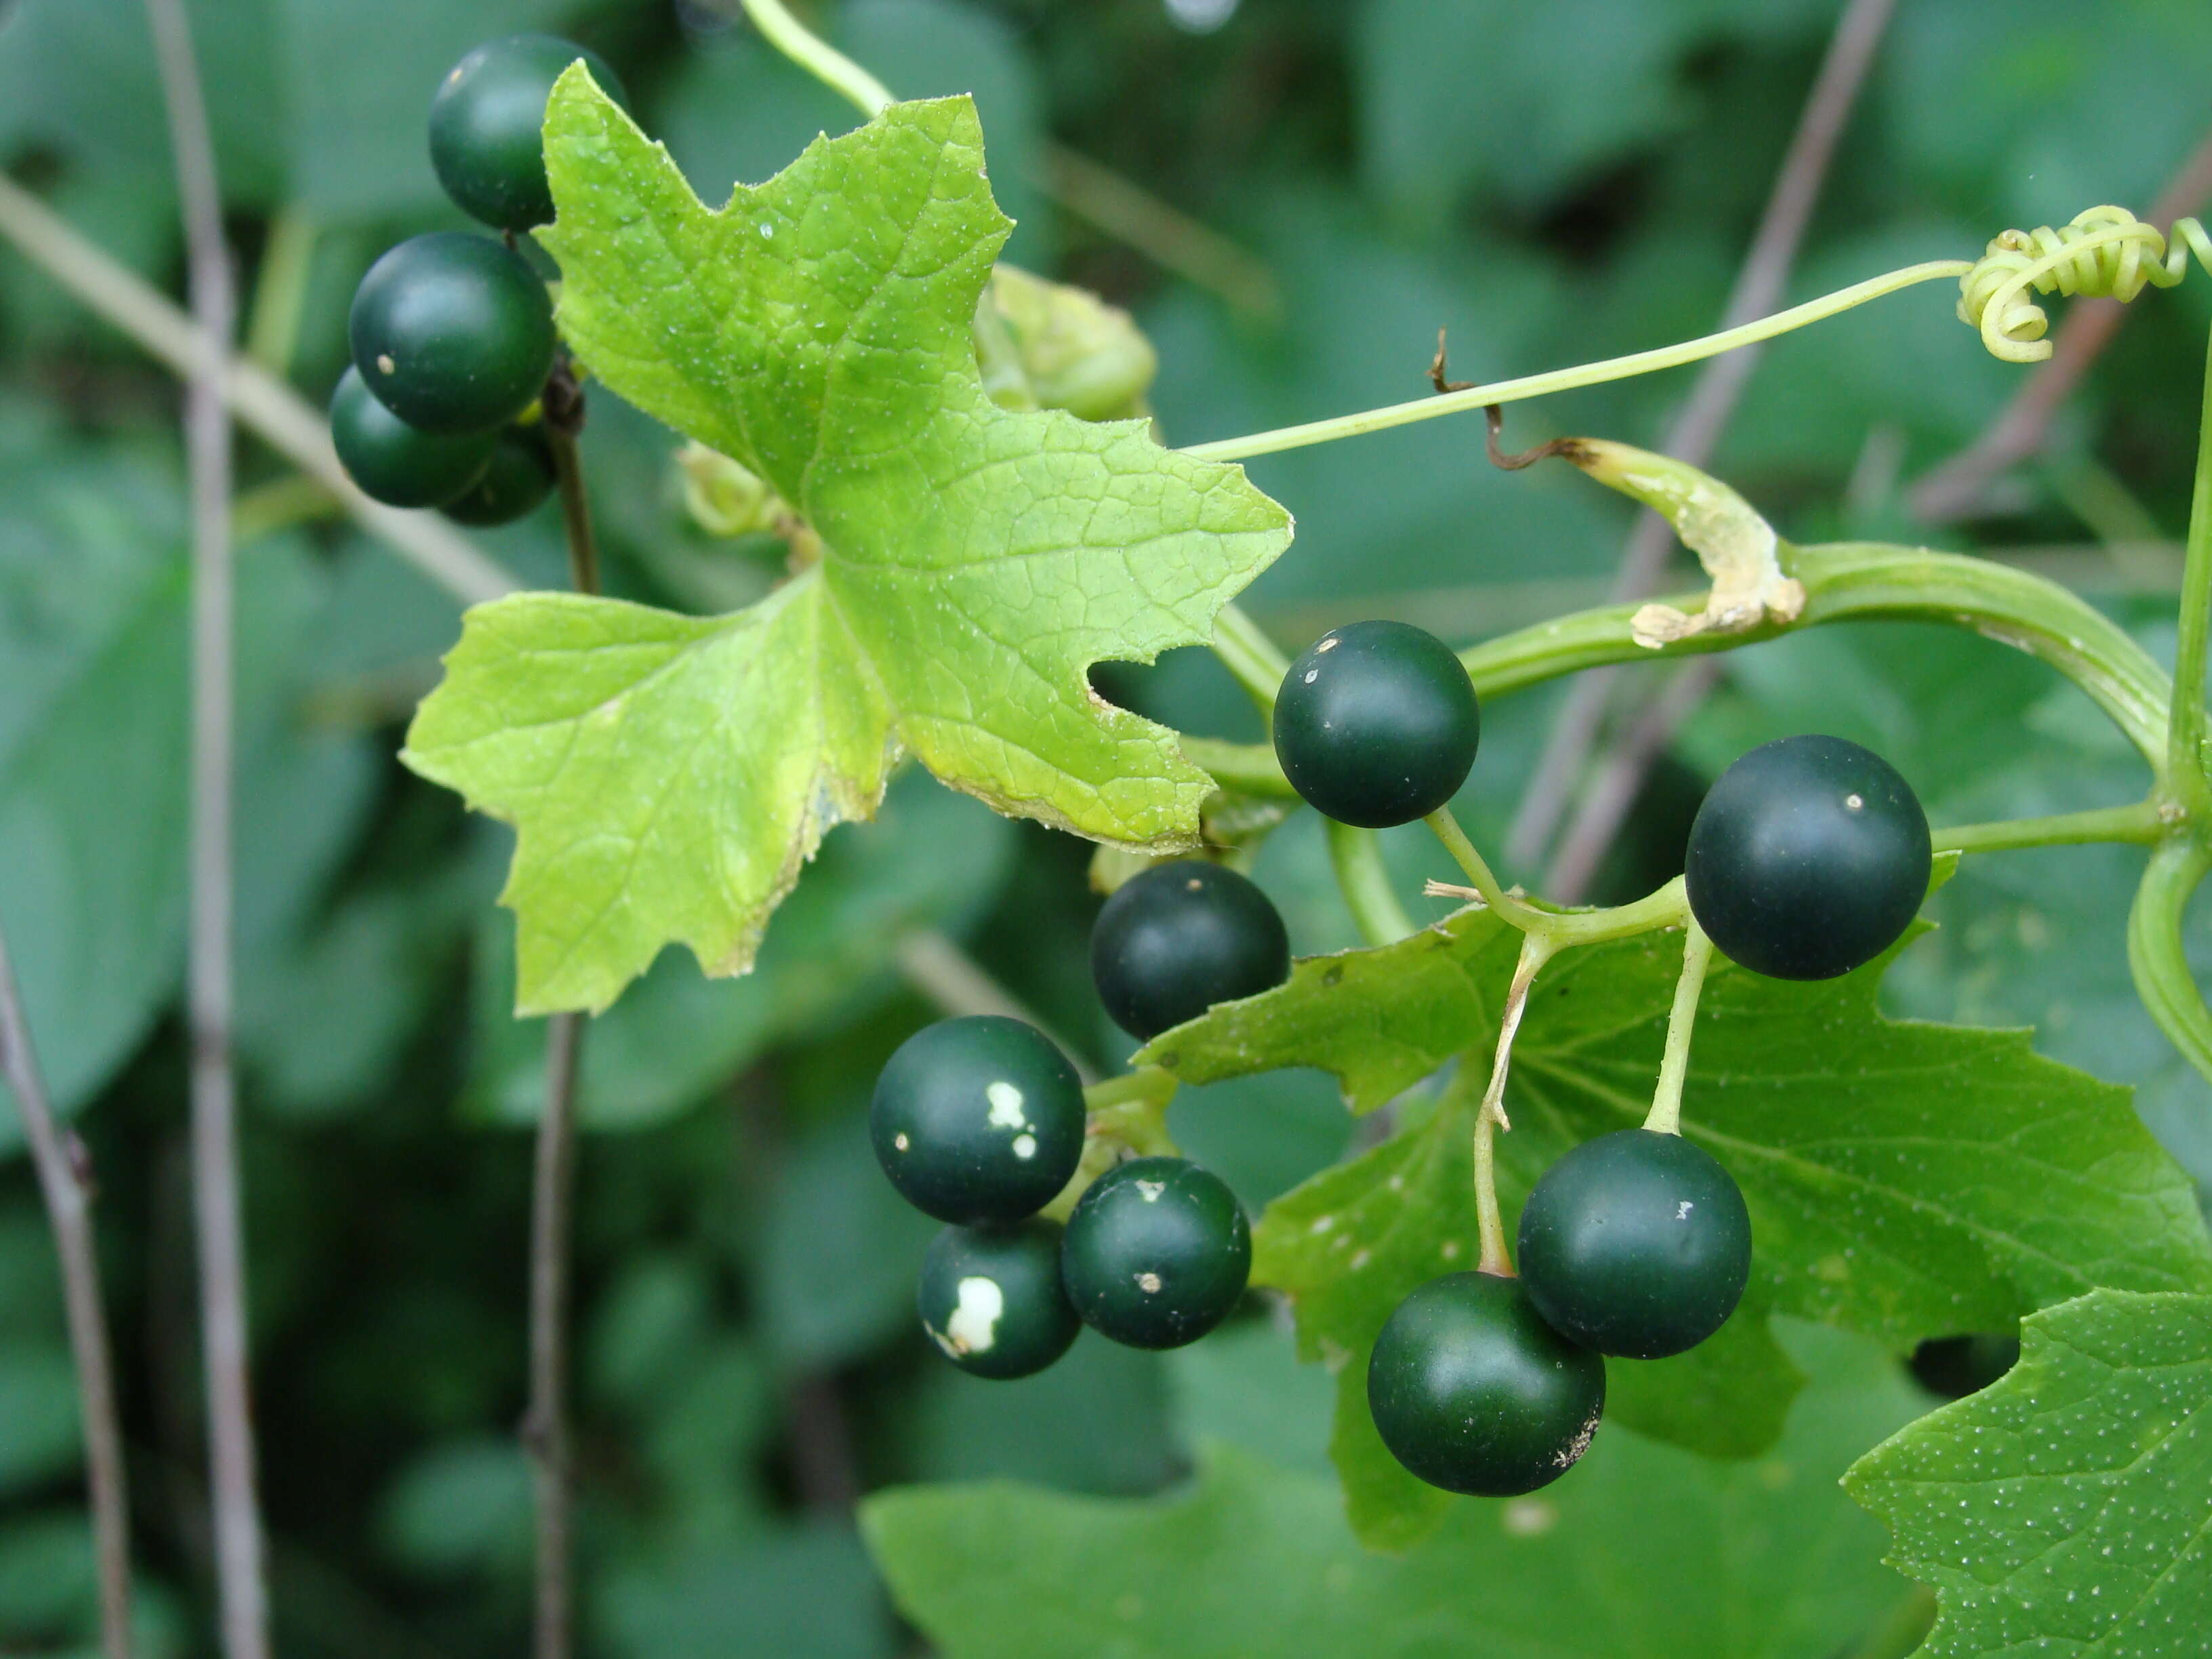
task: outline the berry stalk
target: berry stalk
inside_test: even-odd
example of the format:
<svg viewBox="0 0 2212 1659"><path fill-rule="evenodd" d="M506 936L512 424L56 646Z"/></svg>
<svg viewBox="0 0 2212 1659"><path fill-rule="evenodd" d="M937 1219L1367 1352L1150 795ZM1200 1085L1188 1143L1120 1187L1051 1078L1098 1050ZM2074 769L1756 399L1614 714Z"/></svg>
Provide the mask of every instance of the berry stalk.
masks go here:
<svg viewBox="0 0 2212 1659"><path fill-rule="evenodd" d="M1713 951L1712 941L1692 917L1686 925L1684 963L1672 1004L1661 1068L1652 1105L1643 1128L1656 1133L1679 1135L1683 1091L1696 1012Z"/></svg>
<svg viewBox="0 0 2212 1659"><path fill-rule="evenodd" d="M1480 1248L1477 1272L1508 1277L1514 1274L1496 1192L1493 1139L1496 1129L1510 1127L1503 1103L1513 1045L1534 980L1557 947L1532 933L1525 937L1500 1016L1498 1037L1491 1074L1478 1109L1474 1133L1474 1159Z"/></svg>

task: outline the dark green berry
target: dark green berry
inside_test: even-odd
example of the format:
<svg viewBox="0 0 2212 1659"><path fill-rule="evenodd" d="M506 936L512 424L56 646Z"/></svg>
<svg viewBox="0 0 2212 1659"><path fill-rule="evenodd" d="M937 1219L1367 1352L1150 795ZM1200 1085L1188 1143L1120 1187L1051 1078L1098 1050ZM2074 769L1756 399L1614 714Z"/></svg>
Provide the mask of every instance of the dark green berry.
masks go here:
<svg viewBox="0 0 2212 1659"><path fill-rule="evenodd" d="M1061 1250L1063 1279L1070 1298L1084 1322L1117 1342L1147 1349L1174 1348L1198 1340L1225 1317L1246 1287L1251 1259L1250 1227L1230 1188L1208 1171L1182 1158L1155 1157L1127 1161L1104 1174L1083 1194L1069 1219Z"/></svg>
<svg viewBox="0 0 2212 1659"><path fill-rule="evenodd" d="M1003 1380L1029 1376L1048 1367L1066 1351L1082 1328L1061 1285L1060 1264L1060 1229L1046 1221L1032 1220L1004 1227L949 1227L939 1234L926 1254L918 1284L917 1307L925 1330L952 1364L976 1376Z"/></svg>
<svg viewBox="0 0 2212 1659"><path fill-rule="evenodd" d="M1393 622L1367 622L1331 630L1295 662L1283 681L1273 714L1273 743L1285 776L1302 799L1334 820L1360 827L1383 828L1418 820L1446 804L1465 782L1477 753L1480 726L1478 700L1464 667L1446 645L1419 628Z"/></svg>
<svg viewBox="0 0 2212 1659"><path fill-rule="evenodd" d="M459 523L478 526L494 526L510 523L529 514L547 498L555 483L554 462L548 441L541 423L503 427L494 439L488 462L477 479L456 498L443 504L444 514Z"/></svg>
<svg viewBox="0 0 2212 1659"><path fill-rule="evenodd" d="M543 128L550 92L560 76L580 58L599 88L618 105L627 106L627 95L611 68L595 53L566 40L542 34L524 34L489 41L469 52L444 78L430 107L429 144L433 167L450 198L466 213L493 228L520 232L551 221L554 214L543 147Z"/></svg>
<svg viewBox="0 0 2212 1659"><path fill-rule="evenodd" d="M915 1206L938 1218L965 1225L1014 1222L1034 1214L1059 1193L1075 1172L1085 1146L1086 1119L1080 1080L1061 1051L1034 1028L1012 1018L977 1016L941 1021L911 1036L896 1050L878 1077L871 1109L871 1135L877 1156L893 1186Z"/></svg>
<svg viewBox="0 0 2212 1659"><path fill-rule="evenodd" d="M1236 872L1204 861L1178 861L1152 867L1124 884L1104 904L1091 935L1091 963L1095 986L1109 1014L1127 1032L1143 1041L1194 1018L1215 1003L1252 996L1285 982L1290 969L1289 940L1282 919L1262 890Z"/></svg>
<svg viewBox="0 0 2212 1659"><path fill-rule="evenodd" d="M441 434L422 431L403 422L370 393L356 368L346 369L331 397L329 416L332 445L352 481L372 499L396 507L442 507L470 489L485 475L495 441L490 434Z"/></svg>
<svg viewBox="0 0 2212 1659"><path fill-rule="evenodd" d="M1692 823L1685 864L1688 902L1698 923L1729 958L1759 973L1784 979L1818 981L1844 974L1877 957L1905 933L1925 896L1931 872L1931 843L1925 815L1910 785L1879 756L1841 738L1808 734L1770 743L1741 757L1716 781Z"/></svg>
<svg viewBox="0 0 2212 1659"><path fill-rule="evenodd" d="M1678 1135L1632 1127L1583 1142L1555 1162L1535 1184L1521 1214L1517 1238L1522 1281L1530 1300L1548 1324L1574 1341L1603 1353L1649 1359L1684 1352L1715 1333L1734 1310L1747 1280L1753 1252L1749 1216L1737 1183L1711 1155Z"/></svg>
<svg viewBox="0 0 2212 1659"><path fill-rule="evenodd" d="M1431 1485L1462 1494L1504 1497L1530 1492L1555 1480L1581 1458L1600 1424L1606 1393L1605 1364L1598 1353L1570 1342L1543 1321L1516 1279L1466 1272L1431 1280L1406 1297L1386 1322L1371 1355L1366 1384L1372 1418L1388 1449L1410 1473Z"/></svg>
<svg viewBox="0 0 2212 1659"><path fill-rule="evenodd" d="M544 286L520 254L495 241L462 232L418 235L389 250L365 276L351 305L349 331L353 360L370 391L401 419L422 430L443 434L490 431L516 416L537 398L552 364L556 334Z"/></svg>

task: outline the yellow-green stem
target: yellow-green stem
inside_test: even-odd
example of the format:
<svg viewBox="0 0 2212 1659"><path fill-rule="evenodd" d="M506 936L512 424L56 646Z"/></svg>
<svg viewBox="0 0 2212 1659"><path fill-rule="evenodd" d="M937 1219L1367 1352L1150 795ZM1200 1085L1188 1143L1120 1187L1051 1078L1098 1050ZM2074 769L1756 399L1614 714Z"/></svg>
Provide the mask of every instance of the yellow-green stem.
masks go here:
<svg viewBox="0 0 2212 1659"><path fill-rule="evenodd" d="M2167 829L2166 818L2158 801L2148 800L2121 806L2040 817L1973 824L1932 831L1934 851L1976 853L2037 847L2106 842L2148 843L2159 840Z"/></svg>
<svg viewBox="0 0 2212 1659"><path fill-rule="evenodd" d="M1461 827L1447 805L1431 812L1424 820L1468 877L1468 883L1492 913L1524 932L1540 931L1540 914L1505 893L1502 884Z"/></svg>
<svg viewBox="0 0 2212 1659"><path fill-rule="evenodd" d="M1417 930L1390 885L1376 832L1330 820L1326 823L1329 851L1337 883L1364 939L1369 945L1387 945L1408 937Z"/></svg>
<svg viewBox="0 0 2212 1659"><path fill-rule="evenodd" d="M1887 273L1747 325L1670 346L1267 432L1189 447L1183 453L1207 460L1235 460L1305 447L1453 414L1620 380L1686 364L1789 332L1920 283L1958 279L1972 268L1969 261L1928 262Z"/></svg>
<svg viewBox="0 0 2212 1659"><path fill-rule="evenodd" d="M1682 1096L1696 1012L1713 951L1711 941L1692 919L1686 924L1683 965L1672 1005L1660 1073L1650 1109L1643 1127L1655 1133L1679 1134Z"/></svg>
<svg viewBox="0 0 2212 1659"><path fill-rule="evenodd" d="M1232 603L1224 605L1217 617L1212 649L1260 707L1263 714L1272 713L1282 680L1289 668L1289 659L1242 608Z"/></svg>
<svg viewBox="0 0 2212 1659"><path fill-rule="evenodd" d="M875 76L811 33L793 15L781 0L742 0L744 9L764 38L786 57L852 103L871 119L896 100L892 94Z"/></svg>
<svg viewBox="0 0 2212 1659"><path fill-rule="evenodd" d="M2212 787L2208 787L2204 769L2205 698L2209 640L2212 641L2212 346L2208 347L2205 389L2180 604L2176 665L2170 703L2166 782L2173 794L2200 818L2212 804Z"/></svg>
<svg viewBox="0 0 2212 1659"><path fill-rule="evenodd" d="M1499 1032L1491 1074L1478 1111L1474 1134L1474 1158L1480 1249L1477 1271L1504 1276L1514 1274L1496 1193L1493 1140L1496 1128L1510 1128L1503 1106L1511 1050L1534 980L1555 948L1539 935L1526 935L1500 1017Z"/></svg>

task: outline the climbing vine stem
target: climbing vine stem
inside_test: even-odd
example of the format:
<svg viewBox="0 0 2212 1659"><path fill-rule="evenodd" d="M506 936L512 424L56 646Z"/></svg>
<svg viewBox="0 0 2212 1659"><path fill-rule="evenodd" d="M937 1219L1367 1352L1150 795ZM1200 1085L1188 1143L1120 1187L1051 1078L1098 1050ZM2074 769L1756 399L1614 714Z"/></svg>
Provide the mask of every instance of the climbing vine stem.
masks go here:
<svg viewBox="0 0 2212 1659"><path fill-rule="evenodd" d="M2169 787L2192 813L2202 817L2212 802L2212 788L2207 788L2203 763L2208 641L2212 641L2212 347L2208 347L2205 391L2181 593L2175 676L2168 724L2167 768Z"/></svg>
<svg viewBox="0 0 2212 1659"><path fill-rule="evenodd" d="M1895 270L1741 326L1662 348L1462 390L1316 422L1187 447L1183 453L1205 460L1237 460L1327 442L1442 416L1638 376L1703 360L1735 348L1771 339L1922 283L1961 278L1973 268L1972 262L1944 259Z"/></svg>

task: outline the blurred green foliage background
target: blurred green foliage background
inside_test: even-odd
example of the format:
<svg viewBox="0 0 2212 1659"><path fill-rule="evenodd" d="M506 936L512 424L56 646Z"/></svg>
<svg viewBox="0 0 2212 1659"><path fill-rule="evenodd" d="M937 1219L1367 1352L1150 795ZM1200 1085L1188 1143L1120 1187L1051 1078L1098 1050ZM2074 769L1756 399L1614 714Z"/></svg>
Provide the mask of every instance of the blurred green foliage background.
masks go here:
<svg viewBox="0 0 2212 1659"><path fill-rule="evenodd" d="M1021 1385L979 1384L932 1359L910 1315L911 1276L929 1231L874 1171L861 1119L879 1060L934 1009L917 983L915 941L953 940L1105 1068L1127 1053L1088 988L1086 847L908 777L874 824L836 831L745 981L709 983L672 953L587 1036L579 1255L584 1595L591 1653L865 1658L913 1650L856 1537L854 1499L885 1485L1006 1476L1081 1494L1169 1488L1213 1439L1318 1469L1328 1381L1296 1368L1264 1307L1197 1349L1159 1358L1085 1339L1063 1366ZM1463 379L1530 371L1702 333L1719 313L1838 9L1820 0L842 0L812 15L902 94L976 93L1017 260L1129 306L1160 349L1156 409L1170 441L1194 441L1418 395L1440 325ZM298 1656L512 1655L526 1625L529 1484L511 1432L522 1403L524 1237L543 1032L509 1018L511 924L494 906L507 839L396 765L398 732L458 628L453 599L296 489L267 450L241 446L239 975L257 1381L279 1646ZM91 1146L125 1401L149 1653L210 1652L179 998L184 921L185 504L173 382L14 252L0 249L0 902L52 1082ZM195 0L252 354L319 399L344 362L343 308L367 263L400 236L457 222L427 165L422 115L441 71L483 37L552 27L605 52L704 198L766 176L852 113L704 0ZM2077 586L2168 656L2210 283L2142 302L2039 461L2014 471L1968 523L1916 523L1905 489L1986 428L2020 380L1923 289L1771 349L1716 465L1791 536L1929 539L2025 560ZM2203 132L2212 12L2196 0L1903 0L1814 221L1792 298L2112 200L2143 209ZM1987 641L1906 625L1816 633L1741 652L1646 788L1607 875L1617 892L1668 874L1704 780L1753 742L1816 727L1876 745L1950 822L2119 803L2138 789L2135 760L2056 677ZM1300 532L1249 607L1291 649L1333 622L1398 615L1464 642L1602 599L1629 514L1573 475L1493 473L1469 422L1438 422L1253 464ZM1888 986L1896 1012L2037 1027L2045 1050L2121 1082L2200 1182L2212 1182L2204 1092L2134 1001L2119 930L2137 854L2092 848L1973 863ZM164 289L181 288L180 241L157 82L137 0L19 0L0 22L0 160L76 227ZM0 1099L0 1652L81 1651L92 1626L74 1404L46 1235L14 1120ZM666 432L600 396L585 441L615 592L689 609L730 609L766 591L775 558L707 538L684 519ZM1350 1127L1326 1079L1285 1076L1188 1094L1172 1127L1255 1207L1341 1153ZM1175 276L1091 225L1063 146L1237 240L1266 274L1231 296ZM1578 431L1655 444L1688 384L1680 372L1516 408L1512 442ZM1268 842L1257 867L1305 954L1353 943L1310 813ZM1498 703L1460 811L1497 848L1557 702L1556 690ZM1257 722L1210 657L1112 673L1115 694L1189 730L1249 738ZM532 580L562 580L550 513L483 541ZM1887 1370L1851 1395L1870 1437L1911 1405ZM1437 860L1416 830L1388 845L1410 904ZM1814 1623L1766 1652L1838 1652L1860 1632Z"/></svg>

